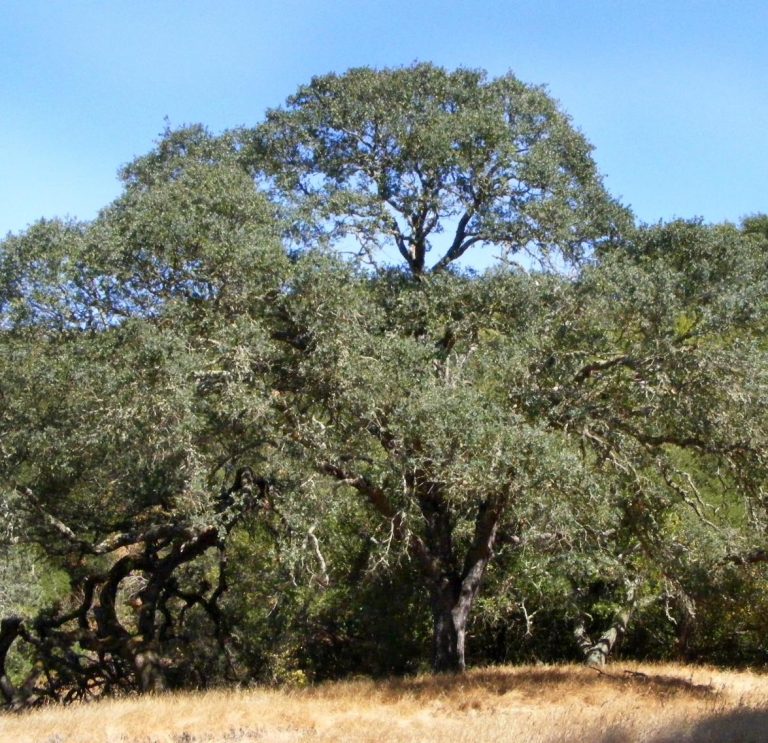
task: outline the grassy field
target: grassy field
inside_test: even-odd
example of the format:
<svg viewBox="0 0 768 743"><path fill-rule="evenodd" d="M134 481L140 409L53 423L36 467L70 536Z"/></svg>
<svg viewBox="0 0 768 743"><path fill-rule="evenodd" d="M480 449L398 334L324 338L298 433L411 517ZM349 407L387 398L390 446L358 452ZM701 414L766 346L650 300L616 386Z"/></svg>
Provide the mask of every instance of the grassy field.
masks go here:
<svg viewBox="0 0 768 743"><path fill-rule="evenodd" d="M4 743L172 743L333 741L408 742L425 741L485 743L493 740L518 743L601 743L761 742L768 741L768 675L685 666L620 664L603 673L577 666L499 667L473 670L460 677L424 676L380 682L355 680L292 691L261 690L219 691L102 701L63 708L49 707L18 715L0 715L0 740Z"/></svg>

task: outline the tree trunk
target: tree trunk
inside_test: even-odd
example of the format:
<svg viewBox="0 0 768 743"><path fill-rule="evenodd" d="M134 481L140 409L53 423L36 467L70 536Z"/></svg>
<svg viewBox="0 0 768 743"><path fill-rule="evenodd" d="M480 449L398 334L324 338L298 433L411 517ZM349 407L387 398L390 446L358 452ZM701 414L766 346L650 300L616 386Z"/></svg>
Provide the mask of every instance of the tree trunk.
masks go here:
<svg viewBox="0 0 768 743"><path fill-rule="evenodd" d="M466 669L465 654L466 632L469 615L480 588L485 569L491 558L500 514L499 506L492 508L485 502L479 509L473 542L467 553L461 574L441 575L437 581L432 580L431 591L434 636L433 641L433 667L436 672L462 672Z"/></svg>
<svg viewBox="0 0 768 743"><path fill-rule="evenodd" d="M457 580L446 579L442 585L433 588L431 600L433 615L433 667L436 672L461 672L465 670L465 648L466 624L470 606L461 607L460 596L461 590Z"/></svg>
<svg viewBox="0 0 768 743"><path fill-rule="evenodd" d="M594 644L586 633L583 624L579 624L574 632L578 644L584 656L586 665L600 667L604 666L619 637L625 633L631 613L630 609L624 609L617 612L611 625L599 638Z"/></svg>
<svg viewBox="0 0 768 743"><path fill-rule="evenodd" d="M633 614L656 600L653 595L640 600L634 599L634 587L629 592L627 605L616 612L609 627L594 644L586 632L583 621L579 622L574 631L574 636L588 666L603 666L617 642L626 632Z"/></svg>
<svg viewBox="0 0 768 743"><path fill-rule="evenodd" d="M422 573L429 589L433 619L433 669L438 672L462 672L465 668L465 643L468 617L480 587L485 569L492 556L498 525L507 503L507 494L503 492L490 495L478 504L474 533L462 566L453 539L454 526L452 513L440 483L419 472L411 472L406 475L406 482L417 500L424 520L423 537L407 528L403 515L394 508L387 492L364 477L330 462L324 462L321 467L325 473L352 486L365 496L380 515L391 521L392 534L397 538L405 540L420 564ZM389 438L383 437L385 447L389 446Z"/></svg>
<svg viewBox="0 0 768 743"><path fill-rule="evenodd" d="M6 704L10 704L15 700L16 694L16 690L10 679L7 675L5 665L7 654L11 646L17 637L22 623L20 618L16 617L4 618L0 624L0 691Z"/></svg>

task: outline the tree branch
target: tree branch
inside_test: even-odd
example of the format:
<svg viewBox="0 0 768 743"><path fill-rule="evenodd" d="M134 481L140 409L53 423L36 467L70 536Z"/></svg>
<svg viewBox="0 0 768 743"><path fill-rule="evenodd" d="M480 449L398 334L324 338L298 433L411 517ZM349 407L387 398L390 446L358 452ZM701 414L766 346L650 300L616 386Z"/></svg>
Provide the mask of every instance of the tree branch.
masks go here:
<svg viewBox="0 0 768 743"><path fill-rule="evenodd" d="M447 267L450 263L458 258L475 242L479 241L479 236L472 238L465 242L466 230L468 224L474 214L474 209L468 209L461 217L457 226L452 244L443 256L435 265L432 270L434 273L440 271Z"/></svg>
<svg viewBox="0 0 768 743"><path fill-rule="evenodd" d="M635 370L640 366L639 362L635 359L626 355L622 355L607 360L594 362L587 365L574 375L573 381L577 383L582 383L592 376L595 372L607 370L616 366L621 366Z"/></svg>
<svg viewBox="0 0 768 743"><path fill-rule="evenodd" d="M352 487L367 498L369 502L380 515L391 521L393 533L396 539L414 551L421 564L423 569L431 575L435 570L434 560L423 540L407 528L403 512L395 510L383 489L370 482L367 478L353 473L339 466L326 461L319 466L322 471L336 480Z"/></svg>
<svg viewBox="0 0 768 743"><path fill-rule="evenodd" d="M185 669L194 668L195 658L164 648L163 644L176 624L169 598L176 596L184 600L193 595L180 590L174 574L180 566L193 561L213 547L220 548L219 583L209 598L204 595L210 585L194 594L194 603L200 603L212 621L220 644L225 641L217 601L226 589L224 537L244 513L258 503L255 494L256 488L265 498L267 484L247 466L237 471L234 485L225 492L221 500L224 505L207 525L163 524L140 531L119 533L95 545L81 539L64 522L48 514L34 494L22 490L44 521L70 544L84 553L102 557L122 548L131 548L113 561L106 573L94 572L83 581L83 593L74 609L63 612L57 607L41 610L30 623L15 617L4 619L0 625L0 701L14 709L37 704L47 699L70 701L97 693L105 693L115 686L128 690L158 690L164 687L167 668L175 666ZM14 686L5 672L5 661L10 648L19 637L29 644L34 652L34 664L23 683ZM141 573L146 583L132 601L124 603L119 593L125 579L136 573ZM127 620L122 610L130 607L138 612L136 626ZM157 611L164 617L158 628ZM187 600L181 615L191 603Z"/></svg>

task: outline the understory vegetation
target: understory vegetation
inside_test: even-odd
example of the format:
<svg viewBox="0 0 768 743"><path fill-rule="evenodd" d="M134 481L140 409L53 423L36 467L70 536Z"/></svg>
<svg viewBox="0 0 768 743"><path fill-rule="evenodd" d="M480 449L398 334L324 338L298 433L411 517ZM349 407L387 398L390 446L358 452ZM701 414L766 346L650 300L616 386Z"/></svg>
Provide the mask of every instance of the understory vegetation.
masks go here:
<svg viewBox="0 0 768 743"><path fill-rule="evenodd" d="M294 687L358 674L380 677L507 663L581 662L601 668L611 656L760 667L768 660L767 436L768 428L768 216L753 215L735 224L708 225L694 219L643 226L604 189L586 140L543 89L506 77L420 64L393 70L362 69L315 78L255 127L213 134L198 125L165 132L152 151L122 168L123 193L91 222L45 219L0 242L0 699L9 710L129 692L264 683Z"/></svg>

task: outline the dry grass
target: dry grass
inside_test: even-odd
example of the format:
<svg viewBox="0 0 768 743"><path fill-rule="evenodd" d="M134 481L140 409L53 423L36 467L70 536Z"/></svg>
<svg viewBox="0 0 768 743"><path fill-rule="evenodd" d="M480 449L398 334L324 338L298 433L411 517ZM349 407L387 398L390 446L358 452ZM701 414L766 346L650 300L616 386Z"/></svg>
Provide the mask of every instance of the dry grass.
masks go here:
<svg viewBox="0 0 768 743"><path fill-rule="evenodd" d="M23 715L0 715L0 741L18 743L173 743L333 741L480 743L509 740L518 743L624 743L743 742L768 740L768 676L698 667L621 664L602 674L588 668L572 666L504 667L474 670L461 677L420 677L379 682L355 680L291 692L266 690L220 691L103 701L65 708L47 707Z"/></svg>

